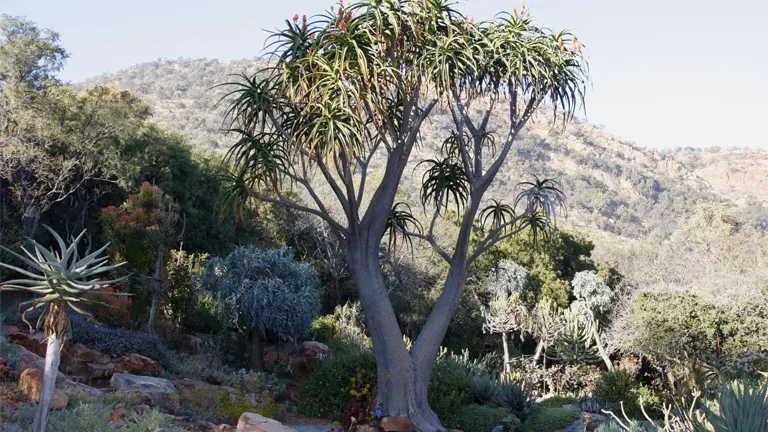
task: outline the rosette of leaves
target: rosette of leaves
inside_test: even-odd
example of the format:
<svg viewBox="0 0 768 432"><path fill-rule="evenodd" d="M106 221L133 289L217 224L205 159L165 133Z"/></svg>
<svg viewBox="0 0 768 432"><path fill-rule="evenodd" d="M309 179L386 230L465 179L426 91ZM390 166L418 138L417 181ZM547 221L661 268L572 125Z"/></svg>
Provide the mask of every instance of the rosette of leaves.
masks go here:
<svg viewBox="0 0 768 432"><path fill-rule="evenodd" d="M48 342L45 363L43 386L33 428L34 432L44 432L47 427L49 412L60 361L60 353L63 346L70 337L71 327L69 316L70 309L87 317L91 317L85 306L92 303L106 304L93 301L90 296L115 296L128 295L99 290L120 280L104 280L101 276L125 264L110 265L108 256L103 255L109 245L83 257L79 254L79 246L87 231L84 231L68 245L61 236L49 227L45 226L59 246L59 250L48 249L33 240L27 239L33 249L21 248L24 254L19 254L1 246L4 251L27 267L21 268L11 264L0 262L1 266L25 277L0 283L0 291L24 291L39 297L21 305L29 305L24 314L40 308L43 312L37 322L37 327L42 326Z"/></svg>
<svg viewBox="0 0 768 432"><path fill-rule="evenodd" d="M555 340L552 347L553 353L550 358L560 363L572 365L575 364L592 364L600 361L599 354L593 340L592 334L591 323L585 320L576 312L569 309L563 311L563 329Z"/></svg>

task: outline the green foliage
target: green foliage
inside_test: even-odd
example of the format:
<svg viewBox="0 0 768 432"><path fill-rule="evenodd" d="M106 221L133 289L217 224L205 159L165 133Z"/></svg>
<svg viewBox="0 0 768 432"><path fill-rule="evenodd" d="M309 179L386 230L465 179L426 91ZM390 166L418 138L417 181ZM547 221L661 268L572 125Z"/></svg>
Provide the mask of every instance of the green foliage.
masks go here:
<svg viewBox="0 0 768 432"><path fill-rule="evenodd" d="M598 362L599 358L597 348L594 344L592 333L591 324L580 316L580 314L570 309L563 311L564 325L562 332L558 335L553 344L551 357L558 362L568 365L590 364Z"/></svg>
<svg viewBox="0 0 768 432"><path fill-rule="evenodd" d="M254 329L269 330L283 339L297 341L306 334L318 312L320 299L319 282L315 271L311 266L295 261L289 248L284 248L265 251L252 246L236 247L226 258L216 258L208 261L202 287L213 296L216 311L223 324L243 329Z"/></svg>
<svg viewBox="0 0 768 432"><path fill-rule="evenodd" d="M65 410L51 412L49 428L52 432L67 432L72 431L95 432L182 432L183 429L173 426L172 417L153 409L142 415L134 413L124 420L117 422L112 422L111 417L113 406L95 401L93 402L81 402Z"/></svg>
<svg viewBox="0 0 768 432"><path fill-rule="evenodd" d="M633 342L644 354L660 361L670 360L688 363L703 358L716 351L717 337L717 315L713 309L703 307L700 298L694 294L680 293L638 293L633 300L630 314L639 329Z"/></svg>
<svg viewBox="0 0 768 432"><path fill-rule="evenodd" d="M717 412L706 408L707 419L714 428L715 432L731 432L762 431L768 427L768 381L764 381L756 386L752 386L742 381L735 381L722 386L718 399L718 408Z"/></svg>
<svg viewBox="0 0 768 432"><path fill-rule="evenodd" d="M324 418L336 421L341 421L347 412L351 400L350 389L351 380L362 374L362 382L372 386L376 386L376 369L375 360L371 352L361 351L353 348L340 352L334 349L328 357L320 362L317 368L294 397L295 402L299 412L307 416Z"/></svg>
<svg viewBox="0 0 768 432"><path fill-rule="evenodd" d="M439 359L433 368L428 389L428 403L443 424L452 424L458 422L457 413L459 407L473 403L475 399L475 393L473 383L466 364L451 356L444 356Z"/></svg>
<svg viewBox="0 0 768 432"><path fill-rule="evenodd" d="M575 274L571 283L573 287L573 294L576 299L576 308L591 312L597 316L607 312L613 298L613 293L610 288L603 279L593 271L582 271Z"/></svg>
<svg viewBox="0 0 768 432"><path fill-rule="evenodd" d="M477 375L472 377L472 381L475 393L475 398L476 402L482 405L487 405L494 402L497 398L501 390L498 380L489 375Z"/></svg>
<svg viewBox="0 0 768 432"><path fill-rule="evenodd" d="M507 409L517 415L520 419L525 419L529 411L534 403L535 399L530 389L526 384L518 384L511 382L502 382L499 393L495 400L498 405Z"/></svg>
<svg viewBox="0 0 768 432"><path fill-rule="evenodd" d="M67 311L61 312L62 307L69 308L85 316L91 316L83 307L94 302L85 296L108 295L119 296L120 294L96 291L115 282L101 279L99 276L124 264L108 265L109 256L102 256L107 246L85 256L80 257L79 244L86 234L85 230L68 245L55 231L46 227L58 244L59 250L48 249L32 240L30 242L34 248L34 253L22 248L26 256L20 255L1 246L0 247L23 263L36 273L0 262L0 267L4 267L29 278L6 281L1 284L3 290L29 292L40 297L27 303L32 306L24 313L41 308L43 313L38 321L38 328L42 323L42 317L49 315L48 322L56 326L56 332L65 339L68 337L69 320ZM45 328L47 332L54 328Z"/></svg>
<svg viewBox="0 0 768 432"><path fill-rule="evenodd" d="M533 409L526 421L522 424L519 430L522 432L550 432L566 428L579 418L579 415L570 409L560 408L548 408L538 407Z"/></svg>
<svg viewBox="0 0 768 432"><path fill-rule="evenodd" d="M552 391L560 395L567 395L577 397L589 396L593 395L597 382L601 375L601 369L597 366L585 364L558 366L551 368L551 381L553 386Z"/></svg>
<svg viewBox="0 0 768 432"><path fill-rule="evenodd" d="M178 355L173 357L168 365L168 371L177 377L202 380L213 384L235 388L245 393L260 393L266 390L274 394L279 394L285 389L285 385L274 375L260 372L238 370L224 363L217 351L213 351L192 355Z"/></svg>
<svg viewBox="0 0 768 432"><path fill-rule="evenodd" d="M164 291L162 301L166 308L165 313L168 320L173 323L186 333L214 333L220 329L220 322L213 312L212 308L213 304L212 298L201 295L201 278L205 268L205 262L208 258L207 254L192 254L179 250L171 250L167 266L167 287Z"/></svg>
<svg viewBox="0 0 768 432"><path fill-rule="evenodd" d="M0 80L8 84L23 83L33 88L37 88L55 79L55 74L62 69L65 61L70 56L60 44L60 37L58 33L48 29L40 29L32 22L22 17L11 16L4 14L0 18Z"/></svg>
<svg viewBox="0 0 768 432"><path fill-rule="evenodd" d="M495 408L482 405L472 404L459 407L456 413L457 422L446 426L452 427L465 432L490 432L498 425L502 423L509 414L505 409Z"/></svg>
<svg viewBox="0 0 768 432"><path fill-rule="evenodd" d="M308 337L313 340L325 343L333 339L336 333L336 322L335 315L331 314L327 315L324 315L317 318L311 323L308 335Z"/></svg>
<svg viewBox="0 0 768 432"><path fill-rule="evenodd" d="M578 404L579 400L574 397L554 396L541 401L540 405L545 408L559 408L565 405L574 404Z"/></svg>
<svg viewBox="0 0 768 432"><path fill-rule="evenodd" d="M641 398L643 406L652 407L661 403L660 398L649 388L636 381L634 376L628 372L621 370L605 371L596 382L594 396L601 406L616 413L622 413L622 401L624 410L629 418L644 418L640 404Z"/></svg>
<svg viewBox="0 0 768 432"><path fill-rule="evenodd" d="M646 422L642 422L634 420L625 421L621 422L627 427L622 427L616 420L609 420L600 424L596 430L596 432L657 432L657 428L650 425Z"/></svg>

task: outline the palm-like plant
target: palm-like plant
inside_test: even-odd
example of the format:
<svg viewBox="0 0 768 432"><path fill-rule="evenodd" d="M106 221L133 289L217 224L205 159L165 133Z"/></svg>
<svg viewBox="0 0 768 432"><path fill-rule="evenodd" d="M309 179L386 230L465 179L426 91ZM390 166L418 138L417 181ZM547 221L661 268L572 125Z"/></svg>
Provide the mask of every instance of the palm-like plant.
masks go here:
<svg viewBox="0 0 768 432"><path fill-rule="evenodd" d="M111 271L124 264L108 265L109 257L103 255L108 245L83 257L79 254L79 244L86 234L85 230L68 245L55 231L46 227L58 244L59 250L48 249L33 240L28 240L33 247L31 251L22 246L23 256L2 246L0 248L26 265L27 269L0 262L1 266L27 277L0 283L0 290L29 292L40 297L25 303L28 307L22 316L25 322L29 325L25 315L33 310L43 309L36 327L42 326L48 342L45 363L44 380L33 428L34 432L44 432L47 427L48 416L59 366L61 349L68 339L71 331L69 315L70 308L76 312L91 317L84 306L95 302L87 297L105 295L119 296L125 294L97 291L120 280L103 280L98 276Z"/></svg>
<svg viewBox="0 0 768 432"><path fill-rule="evenodd" d="M361 0L349 3L339 1L329 12L306 19L297 15L282 30L272 35L269 42L270 68L236 80L227 96L229 127L239 138L228 159L233 189L224 202L241 211L242 201L257 199L312 214L327 223L342 245L363 306L376 326L371 331L379 372L377 404L386 414L409 415L415 429L443 430L436 415L428 407L426 386L444 334L456 309L472 263L493 245L528 228L545 229L554 224L554 213L563 203L558 185L537 179L509 208L498 205L483 214L490 232L470 251L471 237L484 196L512 151L519 133L544 102L569 120L584 98L588 69L578 41L569 32L555 32L536 26L528 12L503 14L488 22L474 22L459 11L454 0ZM410 350L406 350L385 287L379 264L382 234L389 232L391 247L405 234L425 241L451 266L430 319ZM454 129L443 143L442 155L426 161L420 203L434 212L423 233L406 207L394 205L405 170L421 161L412 161L425 121L438 105L450 112ZM454 239L436 239L436 221L450 213L455 208L460 224ZM384 160L383 176L372 186L366 171L373 160ZM499 108L509 111L502 132L489 127L491 115ZM308 202L299 202L281 191L284 186L302 188Z"/></svg>

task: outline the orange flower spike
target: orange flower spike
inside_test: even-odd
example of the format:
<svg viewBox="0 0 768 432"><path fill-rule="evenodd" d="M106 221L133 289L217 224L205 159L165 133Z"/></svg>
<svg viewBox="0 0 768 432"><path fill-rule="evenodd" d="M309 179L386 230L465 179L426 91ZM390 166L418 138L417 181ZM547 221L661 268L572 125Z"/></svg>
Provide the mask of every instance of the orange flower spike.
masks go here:
<svg viewBox="0 0 768 432"><path fill-rule="evenodd" d="M293 22L296 23L297 23L299 19L299 15L297 14L295 14L293 18Z"/></svg>
<svg viewBox="0 0 768 432"><path fill-rule="evenodd" d="M565 49L564 44L562 39L560 39L559 42L559 46L561 53L561 55L565 53Z"/></svg>

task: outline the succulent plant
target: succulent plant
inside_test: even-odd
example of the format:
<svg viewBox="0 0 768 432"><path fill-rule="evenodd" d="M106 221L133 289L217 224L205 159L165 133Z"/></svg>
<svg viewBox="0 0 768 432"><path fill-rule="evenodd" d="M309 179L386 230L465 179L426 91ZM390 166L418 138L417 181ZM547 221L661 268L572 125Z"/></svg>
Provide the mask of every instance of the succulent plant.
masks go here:
<svg viewBox="0 0 768 432"><path fill-rule="evenodd" d="M27 277L0 283L0 290L21 291L32 293L40 297L21 304L31 306L23 312L22 319L32 328L25 318L26 313L41 308L43 312L38 320L37 327L43 326L47 341L47 347L43 385L32 431L37 432L44 432L47 428L48 421L62 348L71 334L71 325L69 317L70 308L76 312L90 317L84 306L95 302L87 296L102 295L125 295L112 292L99 292L98 289L119 281L102 280L99 276L124 264L108 265L109 256L102 256L108 245L83 257L79 253L79 243L85 236L85 230L68 245L53 229L46 227L58 244L59 250L48 249L31 239L27 239L33 247L33 252L22 247L23 255L14 252L2 246L0 248L26 265L26 269L0 262L1 266Z"/></svg>
<svg viewBox="0 0 768 432"><path fill-rule="evenodd" d="M472 378L477 403L478 402L482 404L487 404L496 400L500 392L499 381L488 375L477 375Z"/></svg>

